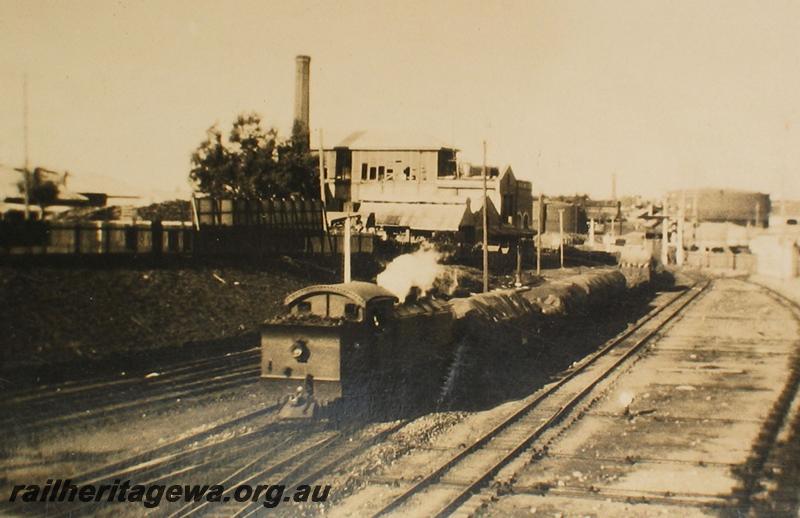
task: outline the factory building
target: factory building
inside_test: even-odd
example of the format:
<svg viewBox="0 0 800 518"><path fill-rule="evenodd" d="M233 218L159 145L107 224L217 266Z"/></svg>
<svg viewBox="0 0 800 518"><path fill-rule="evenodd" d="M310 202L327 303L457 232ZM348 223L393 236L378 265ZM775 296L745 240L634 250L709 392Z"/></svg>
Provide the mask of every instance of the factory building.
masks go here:
<svg viewBox="0 0 800 518"><path fill-rule="evenodd" d="M546 200L543 209L539 209L539 199L534 202L534 227L538 228L538 220L539 214L543 215L543 232L559 232L562 224L564 232L568 234L573 234L586 233L586 214L581 202L574 200Z"/></svg>
<svg viewBox="0 0 800 518"><path fill-rule="evenodd" d="M618 225L622 219L622 215L620 202L611 200L591 200L585 195L578 196L564 196L553 198L545 198L543 210L539 210L539 200L535 201L533 206L534 228L538 228L538 218L541 213L544 223L543 232L559 232L562 220L564 232L570 234L584 234L588 232L590 219L594 221L596 233L614 232L613 224Z"/></svg>
<svg viewBox="0 0 800 518"><path fill-rule="evenodd" d="M413 230L452 231L475 226L475 216L483 207L483 167L465 163L457 164L458 149L439 140L416 133L357 131L332 148L324 151L326 197L331 210L342 210L348 205L357 212L374 214L377 226L407 227ZM531 182L517 180L512 168L487 167L487 193L489 200L489 219L495 233L506 231L530 232L533 202Z"/></svg>

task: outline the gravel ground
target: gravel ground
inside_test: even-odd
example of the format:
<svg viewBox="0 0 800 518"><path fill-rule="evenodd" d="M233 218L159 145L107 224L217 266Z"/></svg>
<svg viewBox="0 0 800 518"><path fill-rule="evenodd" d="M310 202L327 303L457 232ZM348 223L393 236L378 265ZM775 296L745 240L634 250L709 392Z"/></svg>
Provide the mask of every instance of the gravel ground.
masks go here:
<svg viewBox="0 0 800 518"><path fill-rule="evenodd" d="M747 501L749 472L760 464L759 455L773 442L768 438L775 406L790 379L800 330L789 310L769 297L764 290L738 280L719 279L711 292L703 297L666 331L648 353L551 446L542 458L532 459L514 475L510 495L502 496L482 511L481 516L690 516L746 515L749 509L782 516L787 507L769 507L770 493L760 497L768 501L749 508ZM797 499L797 479L779 475L773 486L793 490ZM797 461L797 453L787 448L786 466L777 466L776 474L785 474ZM797 437L797 428L787 433L789 447Z"/></svg>

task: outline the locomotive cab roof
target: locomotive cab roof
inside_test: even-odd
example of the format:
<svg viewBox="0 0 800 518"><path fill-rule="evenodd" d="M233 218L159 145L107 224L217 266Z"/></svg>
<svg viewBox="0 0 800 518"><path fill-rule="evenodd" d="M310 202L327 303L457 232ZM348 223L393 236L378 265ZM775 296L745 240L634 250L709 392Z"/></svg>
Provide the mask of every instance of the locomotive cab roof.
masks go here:
<svg viewBox="0 0 800 518"><path fill-rule="evenodd" d="M393 305L399 300L393 293L373 283L355 281L347 283L308 286L289 295L284 302L293 316L308 315L318 317L362 321L365 316L368 307L388 305Z"/></svg>
<svg viewBox="0 0 800 518"><path fill-rule="evenodd" d="M361 306L366 306L377 299L390 300L393 304L399 300L394 294L383 288L373 283L358 281L353 281L348 283L344 283L324 285L314 285L303 288L287 296L284 302L285 306L291 306L300 301L312 295L335 293L334 294L341 295L357 303Z"/></svg>

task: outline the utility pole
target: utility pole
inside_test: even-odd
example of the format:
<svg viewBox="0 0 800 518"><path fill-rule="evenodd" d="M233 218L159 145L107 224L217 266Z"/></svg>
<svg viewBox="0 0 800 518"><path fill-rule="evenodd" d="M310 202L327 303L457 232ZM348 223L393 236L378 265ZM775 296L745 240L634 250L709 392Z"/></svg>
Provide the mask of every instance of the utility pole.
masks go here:
<svg viewBox="0 0 800 518"><path fill-rule="evenodd" d="M662 231L661 254L661 259L662 265L666 266L668 264L669 230L668 205L667 197L665 196L662 207Z"/></svg>
<svg viewBox="0 0 800 518"><path fill-rule="evenodd" d="M486 160L487 148L485 139L483 142L483 235L482 239L483 261L483 292L489 292L489 272L488 249L488 204L487 181L487 158Z"/></svg>
<svg viewBox="0 0 800 518"><path fill-rule="evenodd" d="M590 218L589 227L589 243L592 249L594 249L595 243L595 222L594 218Z"/></svg>
<svg viewBox="0 0 800 518"><path fill-rule="evenodd" d="M343 283L347 283L351 282L351 209L350 202L347 202L347 214L344 223L344 241L343 245L344 263Z"/></svg>
<svg viewBox="0 0 800 518"><path fill-rule="evenodd" d="M323 132L321 128L319 130L319 171L320 195L322 214L323 231L327 234L328 232L327 209L326 205L325 182L324 154L323 137ZM321 242L321 248L324 254L324 237Z"/></svg>
<svg viewBox="0 0 800 518"><path fill-rule="evenodd" d="M545 215L544 202L544 198L543 193L540 192L539 200L537 233L536 256L536 269L537 277L541 272L541 256L542 238L542 234L544 227L544 223L543 219Z"/></svg>
<svg viewBox="0 0 800 518"><path fill-rule="evenodd" d="M517 242L516 257L516 264L515 287L522 287L522 250L521 250L523 238L519 237Z"/></svg>
<svg viewBox="0 0 800 518"><path fill-rule="evenodd" d="M564 245L563 222L563 217L564 209L560 207L559 212L559 226L560 248L560 266L563 270L564 266Z"/></svg>
<svg viewBox="0 0 800 518"><path fill-rule="evenodd" d="M324 157L323 134L323 129L319 129L319 166L320 188L320 199L323 205L323 207L326 206L325 180Z"/></svg>
<svg viewBox="0 0 800 518"><path fill-rule="evenodd" d="M24 137L24 194L25 208L24 212L26 221L30 219L30 193L29 155L28 144L28 98L27 75L26 73L23 80L23 99Z"/></svg>
<svg viewBox="0 0 800 518"><path fill-rule="evenodd" d="M685 207L686 203L686 193L684 189L681 193L680 205L678 213L676 247L676 262L679 267L683 265L684 261L683 236L684 234Z"/></svg>

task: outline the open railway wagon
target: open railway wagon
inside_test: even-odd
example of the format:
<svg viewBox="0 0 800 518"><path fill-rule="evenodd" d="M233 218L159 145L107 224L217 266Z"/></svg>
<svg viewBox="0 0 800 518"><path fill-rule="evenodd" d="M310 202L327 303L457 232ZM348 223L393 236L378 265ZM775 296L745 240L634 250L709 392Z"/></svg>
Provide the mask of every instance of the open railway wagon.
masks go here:
<svg viewBox="0 0 800 518"><path fill-rule="evenodd" d="M287 314L265 324L262 330L262 377L286 394L301 390L287 402L284 417L311 418L318 409L336 401L338 405L378 405L399 413L409 406L417 408L426 403L446 406L467 399L479 401L476 393L507 376L521 365L531 365L560 347L557 338L559 328L594 311L601 311L613 305L626 289L625 277L616 268L592 271L540 286L502 290L446 301L422 299L400 304L395 296L377 285L361 282L306 287L286 298Z"/></svg>
<svg viewBox="0 0 800 518"><path fill-rule="evenodd" d="M508 389L520 388L517 397L526 394L525 388L538 381L537 376L543 365L569 356L569 345L562 340L566 330L582 325L597 316L612 310L626 293L626 277L616 267L593 270L536 286L494 291L451 301L455 319L458 341L452 361L444 375L439 395L439 403L444 406L479 407L509 393Z"/></svg>

